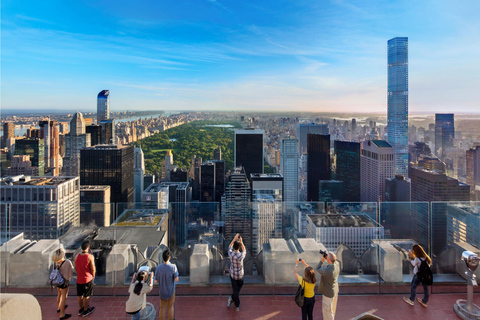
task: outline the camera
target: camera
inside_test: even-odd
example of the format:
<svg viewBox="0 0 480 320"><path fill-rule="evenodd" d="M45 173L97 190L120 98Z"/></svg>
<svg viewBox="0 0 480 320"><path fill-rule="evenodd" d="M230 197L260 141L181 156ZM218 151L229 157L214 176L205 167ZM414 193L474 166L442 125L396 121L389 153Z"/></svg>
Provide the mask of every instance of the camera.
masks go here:
<svg viewBox="0 0 480 320"><path fill-rule="evenodd" d="M321 250L318 252L322 255L323 255L324 258L327 258L328 254L328 252L326 251Z"/></svg>

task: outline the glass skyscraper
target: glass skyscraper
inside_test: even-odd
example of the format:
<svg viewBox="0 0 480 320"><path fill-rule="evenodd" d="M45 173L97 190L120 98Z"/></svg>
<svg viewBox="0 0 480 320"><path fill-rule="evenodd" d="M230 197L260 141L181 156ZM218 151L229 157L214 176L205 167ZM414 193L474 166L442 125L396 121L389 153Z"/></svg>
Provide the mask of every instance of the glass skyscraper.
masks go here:
<svg viewBox="0 0 480 320"><path fill-rule="evenodd" d="M102 120L107 120L110 118L109 97L109 90L103 90L98 94L97 99L97 124L100 124Z"/></svg>
<svg viewBox="0 0 480 320"><path fill-rule="evenodd" d="M435 153L443 159L445 153L445 149L449 147L453 147L453 140L455 137L454 114L435 114Z"/></svg>
<svg viewBox="0 0 480 320"><path fill-rule="evenodd" d="M361 168L360 143L356 142L334 140L335 179L344 182L343 186L344 190L344 201L355 202L360 202L360 180L361 182L360 174Z"/></svg>
<svg viewBox="0 0 480 320"><path fill-rule="evenodd" d="M396 37L388 41L388 114L387 118L388 130L388 142L394 147L395 157L394 161L396 174L400 174L404 176L408 175L408 37Z"/></svg>

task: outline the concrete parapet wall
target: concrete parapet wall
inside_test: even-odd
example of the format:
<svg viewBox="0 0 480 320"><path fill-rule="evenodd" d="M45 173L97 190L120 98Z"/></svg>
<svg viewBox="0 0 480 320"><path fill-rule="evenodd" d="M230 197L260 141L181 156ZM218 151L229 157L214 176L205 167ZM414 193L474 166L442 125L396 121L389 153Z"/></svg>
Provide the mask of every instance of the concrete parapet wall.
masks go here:
<svg viewBox="0 0 480 320"><path fill-rule="evenodd" d="M17 320L42 320L42 315L41 308L37 300L33 295L27 294L10 294L4 293L0 295L0 319Z"/></svg>
<svg viewBox="0 0 480 320"><path fill-rule="evenodd" d="M124 285L129 274L131 274L136 271L135 260L131 248L131 244L115 244L107 258L106 265L106 285Z"/></svg>
<svg viewBox="0 0 480 320"><path fill-rule="evenodd" d="M297 282L293 272L294 270L296 259L300 258L315 269L316 269L320 261L319 249L325 250L324 246L314 241L314 239L299 239L295 244L292 240L276 239L270 239L268 244L264 244L264 263L263 268L265 279L265 284L270 285L293 285ZM304 271L303 264L299 264L298 272L301 276Z"/></svg>
<svg viewBox="0 0 480 320"><path fill-rule="evenodd" d="M210 263L211 255L208 249L208 244L195 244L193 252L190 258L190 285L207 285L209 282L210 267Z"/></svg>
<svg viewBox="0 0 480 320"><path fill-rule="evenodd" d="M410 248L416 243L412 240L372 240L372 242L378 251L378 255L379 259L378 263L379 267L379 274L382 279L386 282L395 282L399 283L403 282L403 268L404 252L401 251L400 247Z"/></svg>

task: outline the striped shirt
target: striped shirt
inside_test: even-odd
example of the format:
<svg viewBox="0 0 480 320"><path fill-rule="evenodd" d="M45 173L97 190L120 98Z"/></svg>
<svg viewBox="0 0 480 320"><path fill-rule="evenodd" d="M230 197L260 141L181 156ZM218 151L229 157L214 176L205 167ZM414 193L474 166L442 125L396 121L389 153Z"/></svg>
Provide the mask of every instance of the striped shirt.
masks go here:
<svg viewBox="0 0 480 320"><path fill-rule="evenodd" d="M232 249L232 247L229 247L229 249L228 253L231 261L230 270L230 277L235 280L240 280L243 278L244 274L243 261L246 255L246 250L242 252L238 251L237 252Z"/></svg>

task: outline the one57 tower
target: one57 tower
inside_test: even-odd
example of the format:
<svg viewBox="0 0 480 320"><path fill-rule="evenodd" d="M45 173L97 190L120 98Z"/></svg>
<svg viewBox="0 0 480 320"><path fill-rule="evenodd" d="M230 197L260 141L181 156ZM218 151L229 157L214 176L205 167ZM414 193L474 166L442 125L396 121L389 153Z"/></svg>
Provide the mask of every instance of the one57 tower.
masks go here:
<svg viewBox="0 0 480 320"><path fill-rule="evenodd" d="M404 176L408 175L408 37L396 37L388 41L388 114L387 118L388 130L388 142L394 147L394 155L395 173L400 174Z"/></svg>

